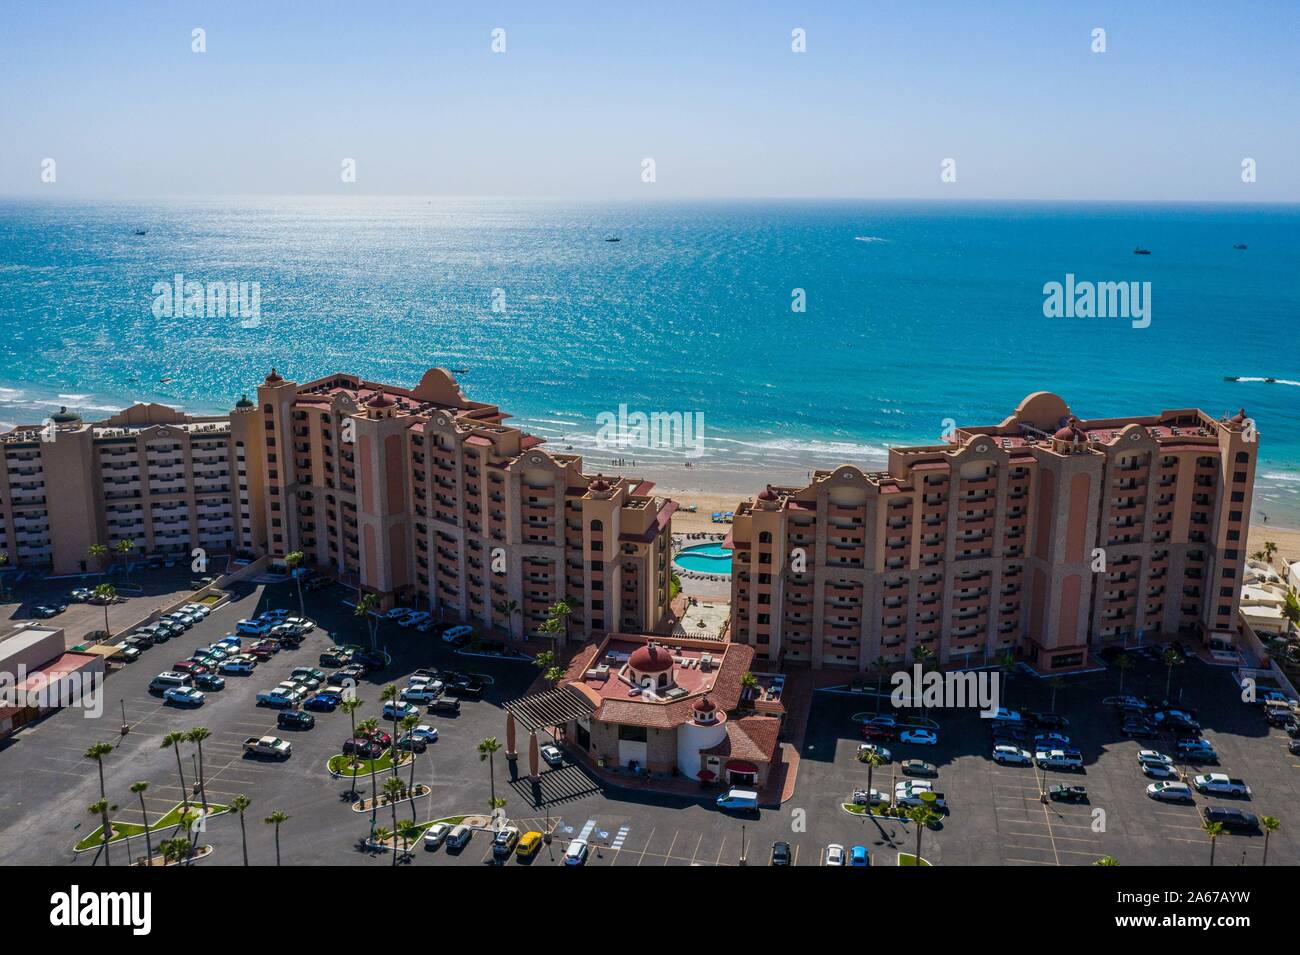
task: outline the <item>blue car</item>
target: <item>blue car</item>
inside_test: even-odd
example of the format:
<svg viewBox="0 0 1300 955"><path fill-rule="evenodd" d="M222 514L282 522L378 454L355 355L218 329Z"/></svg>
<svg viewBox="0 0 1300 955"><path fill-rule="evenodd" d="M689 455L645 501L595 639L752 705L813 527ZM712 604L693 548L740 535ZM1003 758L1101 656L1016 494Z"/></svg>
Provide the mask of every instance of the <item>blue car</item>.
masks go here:
<svg viewBox="0 0 1300 955"><path fill-rule="evenodd" d="M342 701L342 696L329 692L319 692L310 697L302 704L303 709L324 712L333 712Z"/></svg>
<svg viewBox="0 0 1300 955"><path fill-rule="evenodd" d="M869 866L869 854L867 848L861 845L856 845L851 848L849 855L849 866L864 867Z"/></svg>
<svg viewBox="0 0 1300 955"><path fill-rule="evenodd" d="M225 684L225 680L221 677L210 673L200 673L193 676L193 682L195 686L203 690L214 690L218 691L224 688Z"/></svg>

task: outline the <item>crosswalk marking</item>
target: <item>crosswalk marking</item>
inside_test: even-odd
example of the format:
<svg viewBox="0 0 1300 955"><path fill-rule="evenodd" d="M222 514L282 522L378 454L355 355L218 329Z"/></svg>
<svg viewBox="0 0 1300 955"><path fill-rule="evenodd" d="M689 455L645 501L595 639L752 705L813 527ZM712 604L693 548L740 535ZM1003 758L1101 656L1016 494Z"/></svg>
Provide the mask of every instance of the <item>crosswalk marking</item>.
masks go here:
<svg viewBox="0 0 1300 955"><path fill-rule="evenodd" d="M588 819L576 838L581 841L587 840L591 833L595 828L597 824L596 819Z"/></svg>
<svg viewBox="0 0 1300 955"><path fill-rule="evenodd" d="M620 849L626 839L629 832L629 826L624 825L617 832L611 845L611 849L616 851Z"/></svg>

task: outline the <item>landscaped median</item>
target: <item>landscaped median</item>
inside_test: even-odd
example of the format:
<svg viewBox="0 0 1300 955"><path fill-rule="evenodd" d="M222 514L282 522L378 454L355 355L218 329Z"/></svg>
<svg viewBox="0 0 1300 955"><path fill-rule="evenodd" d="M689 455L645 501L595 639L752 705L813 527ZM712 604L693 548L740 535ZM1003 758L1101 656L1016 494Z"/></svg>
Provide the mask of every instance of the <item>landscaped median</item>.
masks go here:
<svg viewBox="0 0 1300 955"><path fill-rule="evenodd" d="M107 845L112 846L124 840L144 835L145 825L109 820L110 834ZM187 823L184 804L179 803L158 820L150 824L149 829L151 834ZM103 828L101 824L91 833L74 845L74 852L92 851L101 847L105 844L102 837ZM209 802L208 818L229 812L230 807ZM202 806L191 803L188 810L190 819L202 814Z"/></svg>
<svg viewBox="0 0 1300 955"><path fill-rule="evenodd" d="M366 844L369 848L384 851L391 851L395 845L404 845L408 849L419 844L426 830L441 822L453 827L464 822L471 825L487 825L490 821L489 817L466 815L444 817L415 824L405 831L405 840L402 833L395 834L384 840L367 839Z"/></svg>
<svg viewBox="0 0 1300 955"><path fill-rule="evenodd" d="M369 759L340 754L331 757L327 763L327 771L336 778L350 778L354 775L359 779L387 771L391 771L394 766L392 750L388 750L378 759ZM396 766L401 767L407 765L410 759L414 758L414 753L400 752L397 758Z"/></svg>

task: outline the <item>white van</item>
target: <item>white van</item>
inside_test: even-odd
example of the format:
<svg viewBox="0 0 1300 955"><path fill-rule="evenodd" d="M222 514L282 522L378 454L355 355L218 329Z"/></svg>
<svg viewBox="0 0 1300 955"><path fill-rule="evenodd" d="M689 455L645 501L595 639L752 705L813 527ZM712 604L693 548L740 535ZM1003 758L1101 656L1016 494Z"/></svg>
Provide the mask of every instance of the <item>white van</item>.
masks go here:
<svg viewBox="0 0 1300 955"><path fill-rule="evenodd" d="M462 824L457 824L446 837L446 845L450 848L460 848L466 845L470 840L473 830L469 826Z"/></svg>
<svg viewBox="0 0 1300 955"><path fill-rule="evenodd" d="M192 680L190 676L184 673L169 671L165 671L155 676L149 685L150 692L165 693L168 689L192 686Z"/></svg>
<svg viewBox="0 0 1300 955"><path fill-rule="evenodd" d="M739 789L733 787L716 799L716 803L719 808L725 810L756 810L758 806L758 795L757 791Z"/></svg>

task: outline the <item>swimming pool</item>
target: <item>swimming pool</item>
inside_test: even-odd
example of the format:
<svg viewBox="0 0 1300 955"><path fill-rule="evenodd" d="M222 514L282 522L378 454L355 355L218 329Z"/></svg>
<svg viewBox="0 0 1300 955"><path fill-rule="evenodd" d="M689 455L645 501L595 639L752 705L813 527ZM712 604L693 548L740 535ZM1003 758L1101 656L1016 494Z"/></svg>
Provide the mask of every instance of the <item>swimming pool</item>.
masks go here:
<svg viewBox="0 0 1300 955"><path fill-rule="evenodd" d="M721 574L730 575L732 568L732 551L717 543L708 543L685 547L674 557L674 563L680 568L698 573Z"/></svg>

